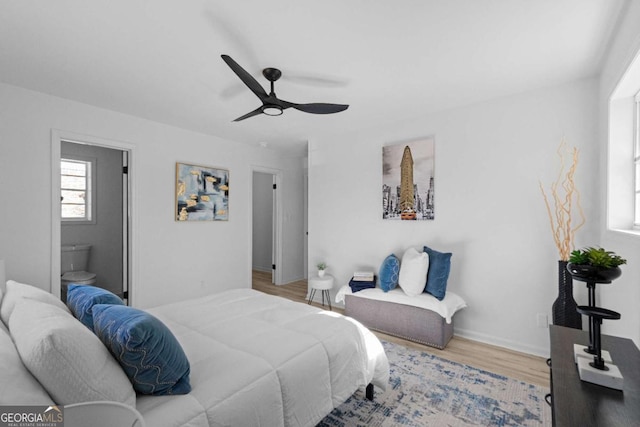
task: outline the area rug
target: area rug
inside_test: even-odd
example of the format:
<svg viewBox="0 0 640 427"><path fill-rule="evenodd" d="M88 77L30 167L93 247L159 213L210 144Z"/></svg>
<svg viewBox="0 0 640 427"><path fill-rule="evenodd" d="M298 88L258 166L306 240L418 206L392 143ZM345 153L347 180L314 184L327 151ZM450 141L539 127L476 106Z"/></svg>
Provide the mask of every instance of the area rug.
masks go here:
<svg viewBox="0 0 640 427"><path fill-rule="evenodd" d="M421 426L551 426L551 410L544 398L548 389L440 358L428 353L383 341L384 347L390 362L390 382L386 392L377 391L374 401L365 400L363 390L359 391L342 405L332 411L318 426L336 426L340 427L363 426Z"/></svg>

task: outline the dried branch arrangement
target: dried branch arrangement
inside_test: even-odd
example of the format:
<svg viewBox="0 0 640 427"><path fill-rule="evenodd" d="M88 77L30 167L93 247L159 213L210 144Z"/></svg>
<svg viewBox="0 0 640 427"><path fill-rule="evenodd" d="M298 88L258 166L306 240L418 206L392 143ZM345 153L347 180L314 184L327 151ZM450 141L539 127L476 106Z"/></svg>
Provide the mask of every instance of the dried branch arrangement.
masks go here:
<svg viewBox="0 0 640 427"><path fill-rule="evenodd" d="M578 162L578 150L575 146L569 150L564 139L558 148L557 153L560 159L560 170L556 181L552 182L550 189L550 198L553 205L553 210L550 201L541 182L539 183L546 207L555 243L559 253L560 260L568 261L573 248L575 233L585 224L586 220L580 202L580 194L575 185L574 177ZM578 218L577 225L573 224L574 206L577 211ZM571 155L571 164L567 171L565 157Z"/></svg>

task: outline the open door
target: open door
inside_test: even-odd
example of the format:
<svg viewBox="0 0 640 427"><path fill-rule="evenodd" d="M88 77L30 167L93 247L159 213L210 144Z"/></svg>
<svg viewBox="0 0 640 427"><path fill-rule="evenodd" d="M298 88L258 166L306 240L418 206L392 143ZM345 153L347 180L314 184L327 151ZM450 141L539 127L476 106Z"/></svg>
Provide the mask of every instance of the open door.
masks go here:
<svg viewBox="0 0 640 427"><path fill-rule="evenodd" d="M271 277L271 283L275 283L275 272L276 268L275 255L275 235L276 229L274 221L276 211L275 206L276 187L274 174L266 172L254 171L252 177L252 270L261 273L270 273Z"/></svg>

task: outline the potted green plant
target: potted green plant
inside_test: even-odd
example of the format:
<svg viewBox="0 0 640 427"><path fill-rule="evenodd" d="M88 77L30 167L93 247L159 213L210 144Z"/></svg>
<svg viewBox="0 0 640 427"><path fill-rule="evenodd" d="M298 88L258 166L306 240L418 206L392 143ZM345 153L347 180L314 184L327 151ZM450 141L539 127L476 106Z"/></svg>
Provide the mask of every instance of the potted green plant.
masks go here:
<svg viewBox="0 0 640 427"><path fill-rule="evenodd" d="M587 247L582 249L572 251L567 265L567 269L574 278L582 281L600 283L609 283L621 275L620 265L626 264L626 260L612 251L608 251L603 248Z"/></svg>
<svg viewBox="0 0 640 427"><path fill-rule="evenodd" d="M319 277L323 277L325 273L325 271L327 267L326 263L322 262L319 262L317 265L318 275Z"/></svg>

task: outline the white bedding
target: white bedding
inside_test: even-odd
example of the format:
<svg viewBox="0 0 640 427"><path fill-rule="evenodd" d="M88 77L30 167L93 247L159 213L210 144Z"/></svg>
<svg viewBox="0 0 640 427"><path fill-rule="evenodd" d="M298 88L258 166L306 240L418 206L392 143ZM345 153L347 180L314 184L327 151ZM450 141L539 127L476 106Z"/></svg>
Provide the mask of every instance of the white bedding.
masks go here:
<svg viewBox="0 0 640 427"><path fill-rule="evenodd" d="M172 331L182 346L191 364L191 393L179 396L138 396L137 407L149 426L314 426L336 406L342 403L359 388L371 383L384 390L388 382L389 364L381 344L372 333L357 322L341 315L248 289L240 289L158 307L148 311L163 321Z"/></svg>
<svg viewBox="0 0 640 427"><path fill-rule="evenodd" d="M413 306L433 311L445 319L448 324L450 324L453 316L458 310L467 307L466 302L458 295L448 290L445 296L441 302L431 294L425 293L415 296L409 296L400 288L395 288L385 293L381 288L369 288L353 293L348 285L344 285L338 292L335 299L339 303L344 302L345 295L349 295Z"/></svg>

